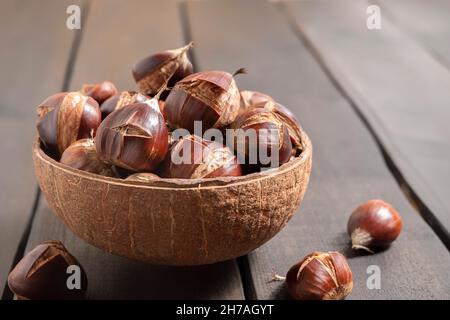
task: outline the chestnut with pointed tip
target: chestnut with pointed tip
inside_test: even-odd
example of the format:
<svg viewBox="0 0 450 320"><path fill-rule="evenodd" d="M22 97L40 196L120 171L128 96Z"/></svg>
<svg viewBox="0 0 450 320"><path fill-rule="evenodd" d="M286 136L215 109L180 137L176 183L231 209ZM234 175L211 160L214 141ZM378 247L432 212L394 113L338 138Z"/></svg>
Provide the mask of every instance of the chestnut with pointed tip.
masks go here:
<svg viewBox="0 0 450 320"><path fill-rule="evenodd" d="M193 46L192 42L183 47L154 54L139 61L133 68L132 73L141 93L152 96L156 95L162 89L167 86L171 87L177 82L183 78L193 73L193 67L187 56L187 51Z"/></svg>
<svg viewBox="0 0 450 320"><path fill-rule="evenodd" d="M18 299L29 300L45 300L68 299L82 299L87 289L87 276L80 264L73 255L71 255L60 241L52 240L43 243L37 246L23 257L9 274L8 279L8 286ZM70 279L71 272L75 275L76 271L70 271L69 266L76 266L79 271L79 283L74 279L73 284Z"/></svg>
<svg viewBox="0 0 450 320"><path fill-rule="evenodd" d="M299 300L340 300L345 298L352 290L353 286L352 273L344 256L338 252L313 252L291 267L286 276L286 282L290 296L294 299Z"/></svg>
<svg viewBox="0 0 450 320"><path fill-rule="evenodd" d="M77 140L92 137L95 133L101 121L101 112L98 104L93 98L85 96L79 92L62 92L51 96L41 103L37 109L38 115L37 128L41 141L49 152L58 159L68 146Z"/></svg>
<svg viewBox="0 0 450 320"><path fill-rule="evenodd" d="M400 234L402 227L402 219L396 210L389 204L382 200L370 200L355 209L349 218L347 228L349 236L350 235L353 249L362 249L372 253L377 249L385 248L391 244Z"/></svg>
<svg viewBox="0 0 450 320"><path fill-rule="evenodd" d="M221 128L233 122L239 112L240 104L240 98L238 89L233 76L240 73L245 73L245 69L240 69L233 75L223 71L208 71L196 73L188 76L176 83L175 87L171 91L165 102L164 111L164 116L169 125L172 129L183 128L188 130L189 132L194 133L194 121L201 121L203 132L211 128Z"/></svg>
<svg viewBox="0 0 450 320"><path fill-rule="evenodd" d="M275 116L279 118L282 123L287 127L293 148L293 156L297 156L302 152L301 131L302 130L298 120L295 116L289 109L275 101L272 97L263 93L255 91L250 91L246 90L240 92L241 100L240 99L241 112L244 112L250 108L260 107L264 107L270 109L274 112Z"/></svg>
<svg viewBox="0 0 450 320"><path fill-rule="evenodd" d="M105 118L99 127L94 141L99 158L103 161L133 171L151 171L164 159L168 149L168 132L162 115L159 110L157 99L151 99L149 103L137 103L117 110L113 112Z"/></svg>
<svg viewBox="0 0 450 320"><path fill-rule="evenodd" d="M103 103L100 107L102 114L103 119L107 117L111 113L116 110L120 109L126 106L137 103L148 103L151 98L143 94L133 91L123 91L119 94L115 95L111 97L105 101Z"/></svg>
<svg viewBox="0 0 450 320"><path fill-rule="evenodd" d="M80 92L83 94L93 98L93 99L97 101L100 106L105 100L106 100L112 96L116 95L119 93L116 87L112 82L108 81L103 81L103 82L95 84L84 84L81 89Z"/></svg>
<svg viewBox="0 0 450 320"><path fill-rule="evenodd" d="M166 178L194 179L233 176L238 176L242 175L241 167L236 158L229 148L220 143L203 139L195 135L188 135L175 142L171 148L163 165L162 175Z"/></svg>
<svg viewBox="0 0 450 320"><path fill-rule="evenodd" d="M229 144L233 146L235 152L239 155L241 163L245 163L251 165L257 165L261 167L278 166L289 161L292 151L292 145L287 127L284 124L274 113L271 109L261 107L256 108L251 108L240 114L229 127L235 131ZM276 154L271 154L274 149ZM268 159L263 159L264 155Z"/></svg>
<svg viewBox="0 0 450 320"><path fill-rule="evenodd" d="M114 166L108 164L100 160L97 154L95 147L94 142L92 138L78 140L69 146L63 153L61 157L60 162L73 168L105 176L114 177L119 177L118 173L115 171Z"/></svg>

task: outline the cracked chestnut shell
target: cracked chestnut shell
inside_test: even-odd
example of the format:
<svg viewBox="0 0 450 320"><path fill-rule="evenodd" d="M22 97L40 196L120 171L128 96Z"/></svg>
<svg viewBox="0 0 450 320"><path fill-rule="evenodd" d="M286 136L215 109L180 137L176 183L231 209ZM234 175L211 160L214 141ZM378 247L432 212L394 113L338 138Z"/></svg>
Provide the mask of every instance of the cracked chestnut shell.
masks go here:
<svg viewBox="0 0 450 320"><path fill-rule="evenodd" d="M338 252L313 252L291 267L286 276L286 282L290 296L294 299L299 300L337 300L344 299L352 290L353 286L352 273L344 256Z"/></svg>
<svg viewBox="0 0 450 320"><path fill-rule="evenodd" d="M111 113L116 110L120 109L126 106L137 103L148 103L151 98L143 94L133 91L122 91L121 93L110 97L110 98L103 102L100 107L103 119L107 117Z"/></svg>
<svg viewBox="0 0 450 320"><path fill-rule="evenodd" d="M132 70L132 73L141 93L152 96L154 96L166 86L172 87L176 82L193 73L193 67L187 56L187 51L193 46L192 42L185 46L177 49L160 52L149 56L136 63Z"/></svg>
<svg viewBox="0 0 450 320"><path fill-rule="evenodd" d="M289 109L275 101L272 97L263 93L255 91L250 91L246 90L240 92L240 104L241 112L245 112L247 110L251 108L265 107L273 111L274 115L281 120L286 127L287 127L293 148L293 156L297 156L302 152L301 131L302 130L298 120L295 116Z"/></svg>
<svg viewBox="0 0 450 320"><path fill-rule="evenodd" d="M352 213L349 219L347 227L348 234L350 235L353 249L363 249L373 254L375 250L384 248L390 245L400 234L402 227L402 220L398 212L389 204L382 200L377 199L373 200L370 200L356 208Z"/></svg>
<svg viewBox="0 0 450 320"><path fill-rule="evenodd" d="M103 82L95 84L84 84L81 89L81 93L93 98L93 99L97 101L99 105L100 105L106 100L112 96L116 95L119 93L116 87L112 82L108 81L103 81Z"/></svg>
<svg viewBox="0 0 450 320"><path fill-rule="evenodd" d="M85 96L79 92L62 92L51 96L39 105L37 109L38 114L37 129L40 139L48 151L57 158L74 142L80 139L92 137L95 133L101 121L101 112L98 104L93 98Z"/></svg>
<svg viewBox="0 0 450 320"><path fill-rule="evenodd" d="M105 176L114 177L118 177L118 175L114 169L114 167L100 160L96 151L93 139L92 138L88 138L79 140L70 145L63 153L61 157L60 162L73 168Z"/></svg>
<svg viewBox="0 0 450 320"><path fill-rule="evenodd" d="M220 143L203 139L194 135L189 135L183 137L178 141L173 144L163 165L163 169L162 173L163 177L168 178L192 179L221 177L230 176L238 176L242 175L241 167L237 160L237 157L233 154L229 148Z"/></svg>
<svg viewBox="0 0 450 320"><path fill-rule="evenodd" d="M243 90L244 91L240 91L240 105L241 111L243 111L247 109L251 106L258 104L263 103L270 101L274 101L274 99L270 96L266 94L257 91Z"/></svg>
<svg viewBox="0 0 450 320"><path fill-rule="evenodd" d="M82 299L87 289L87 279L86 274L80 264L73 255L71 255L60 241L51 240L38 245L21 259L8 276L8 285L11 290L19 299L38 300L73 299ZM80 283L81 285L80 289L75 288L69 289L67 285L68 278L71 274L67 272L70 265L75 265L79 266L81 273Z"/></svg>
<svg viewBox="0 0 450 320"><path fill-rule="evenodd" d="M223 71L206 71L190 75L179 81L171 91L165 102L164 111L164 116L169 125L173 129L182 128L187 129L190 133L194 133L194 121L201 121L203 132L211 128L221 128L233 122L239 112L240 104L240 100L239 91L233 76L235 76ZM245 71L241 69L234 74L242 73Z"/></svg>
<svg viewBox="0 0 450 320"><path fill-rule="evenodd" d="M94 141L99 158L103 161L133 171L152 171L164 158L168 149L168 132L162 115L159 110L157 99L151 99L151 103L137 103L115 111L105 118L99 127Z"/></svg>
<svg viewBox="0 0 450 320"><path fill-rule="evenodd" d="M240 162L252 165L257 165L263 167L280 165L289 161L292 153L292 145L287 127L284 124L275 114L272 110L264 107L251 108L239 114L235 121L230 125L230 129L236 130L235 131L229 144L233 145L234 150L240 158ZM278 153L278 163L272 163L272 148ZM269 162L265 163L261 157L261 154L267 155ZM255 142L250 138L256 138Z"/></svg>

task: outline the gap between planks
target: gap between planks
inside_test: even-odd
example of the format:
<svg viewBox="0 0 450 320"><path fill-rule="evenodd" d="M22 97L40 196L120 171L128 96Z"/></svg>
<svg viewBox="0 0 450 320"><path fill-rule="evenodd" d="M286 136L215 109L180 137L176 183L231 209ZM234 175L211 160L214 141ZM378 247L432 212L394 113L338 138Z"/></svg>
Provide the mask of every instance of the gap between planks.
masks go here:
<svg viewBox="0 0 450 320"><path fill-rule="evenodd" d="M355 101L342 85L327 64L325 60L310 38L302 29L296 21L295 17L290 13L286 4L283 0L275 4L285 17L290 28L305 47L310 53L332 84L341 95L349 104L355 112L369 132L376 144L382 155L387 167L391 173L403 193L412 206L430 226L450 252L450 235L445 228L408 182L399 168L393 159L389 154L380 137L364 113Z"/></svg>
<svg viewBox="0 0 450 320"><path fill-rule="evenodd" d="M378 5L381 9L383 13L383 17L386 17L386 19L398 28L407 36L422 47L426 51L439 63L450 71L450 62L449 57L439 50L415 37L415 36L406 26L402 25L395 15L395 8L389 8L392 3L387 3L383 0L373 0L374 4ZM426 4L429 5L434 5L432 4Z"/></svg>
<svg viewBox="0 0 450 320"><path fill-rule="evenodd" d="M83 30L89 13L90 1L84 1L81 5L81 10L84 14L81 23L81 28L75 31L75 35L71 47L64 74L63 82L61 87L61 91L67 91L69 88L78 51L81 43ZM39 186L36 186L35 196L27 224L17 248L10 270L12 270L17 263L21 260L25 253L30 234L42 194ZM1 298L3 300L12 300L14 296L6 283Z"/></svg>
<svg viewBox="0 0 450 320"><path fill-rule="evenodd" d="M242 286L243 294L245 300L249 300L254 294L254 289L250 280L249 276L250 272L248 256L247 255L236 258L237 265L239 272ZM178 4L183 35L186 44L193 41L191 26L188 11L188 1L182 1ZM194 72L198 72L198 63L197 59L195 55L195 46L194 49L188 51L189 58L193 64Z"/></svg>

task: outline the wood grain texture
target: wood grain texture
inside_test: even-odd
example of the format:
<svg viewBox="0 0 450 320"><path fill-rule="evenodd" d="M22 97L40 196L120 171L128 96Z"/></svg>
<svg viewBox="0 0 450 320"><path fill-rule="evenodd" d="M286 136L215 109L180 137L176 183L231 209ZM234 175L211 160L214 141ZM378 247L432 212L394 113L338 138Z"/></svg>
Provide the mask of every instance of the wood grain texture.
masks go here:
<svg viewBox="0 0 450 320"><path fill-rule="evenodd" d="M178 2L174 0L166 1L157 1L134 0L125 2L120 0L91 1L90 12L74 70L71 86L71 90L77 90L85 83L93 83L100 82L106 79L112 81L120 91L125 90L137 90L138 88L132 76L132 66L142 58L159 51L177 48L184 43L180 19Z"/></svg>
<svg viewBox="0 0 450 320"><path fill-rule="evenodd" d="M332 3L320 1L289 2L287 11L293 14L297 22L297 26L310 41L318 56L322 58L327 67L369 122L408 185L428 210L423 215L441 236L442 240L450 247L450 199L447 194L450 187L450 127L447 122L450 117L450 75L447 68L434 59L428 51L393 25L387 19L383 19L381 30L368 30L365 25L368 2L344 0Z"/></svg>
<svg viewBox="0 0 450 320"><path fill-rule="evenodd" d="M286 298L286 291L282 283L270 282L273 270L283 275L290 266L307 254L316 250L326 251L337 250L343 252L349 259L354 278L354 290L348 299L429 299L450 297L450 281L446 273L450 265L450 256L443 244L407 201L388 169L372 137L349 103L333 85L308 51L288 26L285 16L278 11L276 4L236 1L188 3L188 11L192 37L196 44L195 54L200 63L200 69L224 69L229 71L245 65L250 73L237 79L240 89L253 89L268 93L294 112L311 138L314 150L313 168L310 185L301 208L285 229L272 240L248 256L250 297L259 299L276 298ZM404 229L399 238L390 249L372 256L357 256L349 251L349 239L346 233L347 218L356 205L371 198L382 198L391 203L401 214L404 220ZM367 269L372 264L381 268L381 290L370 290L366 287ZM328 11L323 9L308 18L323 21L318 16Z"/></svg>
<svg viewBox="0 0 450 320"><path fill-rule="evenodd" d="M47 239L61 239L86 268L89 281L88 297L92 299L129 298L155 299L159 298L210 299L243 299L243 291L237 264L234 260L208 266L192 268L173 268L149 265L114 256L90 246L67 230L50 212L46 204L42 204L38 211L30 237L27 250L31 249L40 242ZM182 28L180 24L178 3L174 1L146 1L142 0L124 1L96 1L91 2L89 13L71 83L71 89L76 90L84 83L91 83L107 79L113 81L120 90L137 89L131 74L132 65L139 59L158 50L176 48L183 44Z"/></svg>
<svg viewBox="0 0 450 320"><path fill-rule="evenodd" d="M22 236L28 223L35 198L37 186L32 168L31 149L35 134L36 105L49 95L61 90L66 66L75 33L66 28L66 7L70 4L81 4L81 1L22 1L6 0L0 2L0 42L2 46L0 53L0 147L2 156L0 170L0 201L1 205L0 216L0 292L3 292L7 276L12 264Z"/></svg>
<svg viewBox="0 0 450 320"><path fill-rule="evenodd" d="M32 119L33 123L36 117L35 106L50 95L61 90L65 74L65 70L76 31L67 29L66 24L66 7L72 4L81 6L83 2L77 0L73 1L69 0L59 1L46 0L40 1L26 0L22 1L6 0L0 2L0 31L0 42L3 48L0 52L0 86L2 93L0 97L0 116L18 116Z"/></svg>
<svg viewBox="0 0 450 320"><path fill-rule="evenodd" d="M374 2L380 6L383 18L401 29L406 34L417 40L421 44L440 62L448 68L450 68L450 44L448 40L450 37L450 25L449 21L450 13L450 2L447 0L430 0L426 1L416 0L397 0L393 1L385 0L378 0Z"/></svg>
<svg viewBox="0 0 450 320"><path fill-rule="evenodd" d="M0 214L0 241L1 245L0 254L0 292L3 292L4 287L23 233L29 220L34 201L37 186L33 169L31 157L30 146L34 139L35 130L33 125L28 122L21 119L0 117L0 147L2 151L0 171L0 201L1 205Z"/></svg>

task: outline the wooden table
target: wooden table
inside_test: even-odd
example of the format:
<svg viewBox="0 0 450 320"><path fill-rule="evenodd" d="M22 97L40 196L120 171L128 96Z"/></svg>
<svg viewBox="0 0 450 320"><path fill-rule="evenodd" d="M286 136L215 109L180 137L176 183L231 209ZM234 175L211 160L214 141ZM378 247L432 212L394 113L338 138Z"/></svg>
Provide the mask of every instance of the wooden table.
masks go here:
<svg viewBox="0 0 450 320"><path fill-rule="evenodd" d="M450 2L446 0L388 0L369 1L381 7L381 30L368 30L366 24L368 2L360 0L270 1L192 1L98 0L30 1L3 0L0 5L0 145L2 152L0 172L0 286L5 300L13 298L6 285L7 272L25 253L43 240L60 239L85 267L89 278L88 299L156 299L175 298L198 299L283 299L287 297L284 284L270 281L273 271L283 275L292 264L311 251L339 250L347 256L354 276L355 287L348 299L450 299L450 293L450 233L450 57ZM197 70L220 69L232 71L245 66L250 74L238 78L239 88L258 90L270 94L294 112L312 139L314 150L313 170L310 185L301 208L284 230L263 246L246 256L213 265L197 267L174 267L154 266L111 255L87 244L72 234L52 213L37 188L31 161L31 144L35 134L35 105L49 95L60 90L78 90L83 83L111 80L121 89L135 89L130 70L136 60L152 52L180 46L192 40L196 42L192 57ZM400 237L391 248L375 255L356 255L350 252L346 226L347 218L354 207L371 198L383 198L397 208L404 220L404 228ZM66 7L76 3L82 10L82 27L79 31L66 29ZM370 265L377 265L381 271L381 289L368 289L366 282Z"/></svg>

